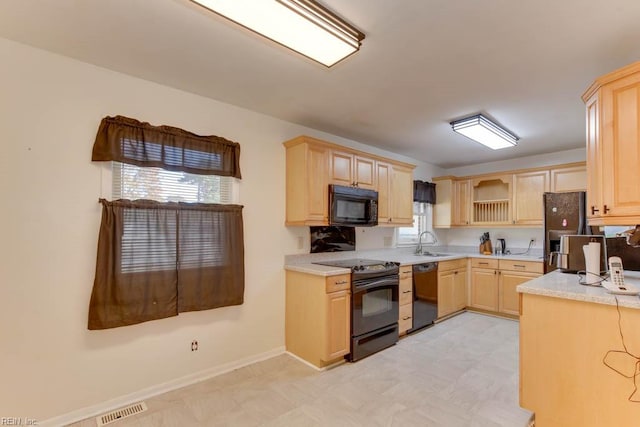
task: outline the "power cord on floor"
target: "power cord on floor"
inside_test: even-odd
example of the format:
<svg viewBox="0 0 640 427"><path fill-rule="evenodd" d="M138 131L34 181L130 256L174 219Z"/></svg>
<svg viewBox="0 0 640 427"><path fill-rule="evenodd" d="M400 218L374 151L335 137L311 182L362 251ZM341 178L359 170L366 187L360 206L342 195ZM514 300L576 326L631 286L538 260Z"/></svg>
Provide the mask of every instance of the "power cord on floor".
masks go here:
<svg viewBox="0 0 640 427"><path fill-rule="evenodd" d="M637 378L640 374L640 358L629 351L625 343L621 322L621 313L618 300L614 295L618 317L618 326L623 348L625 350L609 350L602 359L603 364L625 378L633 379L634 391L629 395L628 400L634 403L640 403L640 398L634 398L634 396L638 390ZM613 354L625 354L635 359L634 370L633 375L627 375L619 370L610 365L607 361L607 357Z"/></svg>

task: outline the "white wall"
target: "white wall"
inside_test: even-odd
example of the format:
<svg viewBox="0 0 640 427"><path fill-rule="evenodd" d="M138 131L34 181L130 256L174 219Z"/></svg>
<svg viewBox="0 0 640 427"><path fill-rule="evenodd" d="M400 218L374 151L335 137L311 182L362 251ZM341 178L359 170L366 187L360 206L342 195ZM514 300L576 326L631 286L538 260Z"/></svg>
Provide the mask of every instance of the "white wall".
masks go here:
<svg viewBox="0 0 640 427"><path fill-rule="evenodd" d="M479 164L449 169L446 170L446 175L461 176L473 175L511 170L550 166L559 164L586 161L586 147L539 155L523 157L514 159Z"/></svg>
<svg viewBox="0 0 640 427"><path fill-rule="evenodd" d="M285 157L282 142L302 133L361 148L366 146L208 99L0 39L0 94L0 126L3 152L0 158L0 196L3 202L0 212L0 300L3 304L0 313L0 416L21 416L42 420L72 412L111 399L222 367L284 350L284 255L298 251L298 234L308 235L308 228L284 228L285 184ZM120 114L152 123L177 126L199 134L216 134L241 143L241 202L244 206L246 285L244 305L184 314L172 318L103 331L86 330L88 304L93 282L100 211L101 166L90 161L94 137L102 117ZM388 229L366 240L365 246L382 245ZM191 340L199 340L199 351L190 352ZM407 161L412 160L377 150L381 154Z"/></svg>

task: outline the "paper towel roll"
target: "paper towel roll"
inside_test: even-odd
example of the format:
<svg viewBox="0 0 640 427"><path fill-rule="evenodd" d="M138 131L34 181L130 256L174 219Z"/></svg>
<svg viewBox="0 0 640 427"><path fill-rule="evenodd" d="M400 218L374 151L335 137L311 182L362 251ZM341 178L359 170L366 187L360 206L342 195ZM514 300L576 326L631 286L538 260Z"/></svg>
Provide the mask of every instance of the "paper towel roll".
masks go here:
<svg viewBox="0 0 640 427"><path fill-rule="evenodd" d="M595 284L600 282L600 265L601 267L600 258L600 253L601 247L600 243L596 242L590 242L589 244L583 246L583 250L585 258L586 284Z"/></svg>

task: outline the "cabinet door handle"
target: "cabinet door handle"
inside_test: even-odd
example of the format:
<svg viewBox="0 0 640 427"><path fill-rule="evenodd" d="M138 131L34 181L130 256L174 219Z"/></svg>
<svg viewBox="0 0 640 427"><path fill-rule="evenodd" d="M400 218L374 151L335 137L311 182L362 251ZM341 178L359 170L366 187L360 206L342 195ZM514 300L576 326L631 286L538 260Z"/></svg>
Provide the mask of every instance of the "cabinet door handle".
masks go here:
<svg viewBox="0 0 640 427"><path fill-rule="evenodd" d="M345 280L343 280L341 281L335 282L336 285L341 285L346 284L349 282Z"/></svg>
<svg viewBox="0 0 640 427"><path fill-rule="evenodd" d="M604 214L607 214L610 210L605 203L604 208Z"/></svg>
<svg viewBox="0 0 640 427"><path fill-rule="evenodd" d="M598 209L594 206L592 204L591 209L591 214L594 215L595 215L596 212L599 212L599 209Z"/></svg>
<svg viewBox="0 0 640 427"><path fill-rule="evenodd" d="M494 275L498 274L496 273L498 272L494 270Z"/></svg>
<svg viewBox="0 0 640 427"><path fill-rule="evenodd" d="M406 290L408 291L403 291L403 294L411 293L413 291L410 290Z"/></svg>
<svg viewBox="0 0 640 427"><path fill-rule="evenodd" d="M403 317L402 320L406 320L411 319L411 316L407 317Z"/></svg>
<svg viewBox="0 0 640 427"><path fill-rule="evenodd" d="M458 271L455 271L454 274L457 275L458 273Z"/></svg>
<svg viewBox="0 0 640 427"><path fill-rule="evenodd" d="M410 270L408 271L404 271L401 273L406 274L410 274L413 272Z"/></svg>
<svg viewBox="0 0 640 427"><path fill-rule="evenodd" d="M479 262L479 265L487 265L490 263L486 262Z"/></svg>
<svg viewBox="0 0 640 427"><path fill-rule="evenodd" d="M520 265L514 264L513 267L516 268L525 268L525 265Z"/></svg>

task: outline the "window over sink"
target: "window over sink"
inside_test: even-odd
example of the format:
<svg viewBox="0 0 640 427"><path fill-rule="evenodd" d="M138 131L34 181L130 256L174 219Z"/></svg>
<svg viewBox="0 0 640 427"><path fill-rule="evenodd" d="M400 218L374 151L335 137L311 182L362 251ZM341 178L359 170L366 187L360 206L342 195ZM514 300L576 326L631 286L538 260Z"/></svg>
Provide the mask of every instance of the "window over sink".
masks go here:
<svg viewBox="0 0 640 427"><path fill-rule="evenodd" d="M420 202L413 202L413 227L398 227L396 233L396 241L398 246L407 246L416 245L418 242L419 236L422 232L427 231L433 232L433 205L428 203Z"/></svg>

